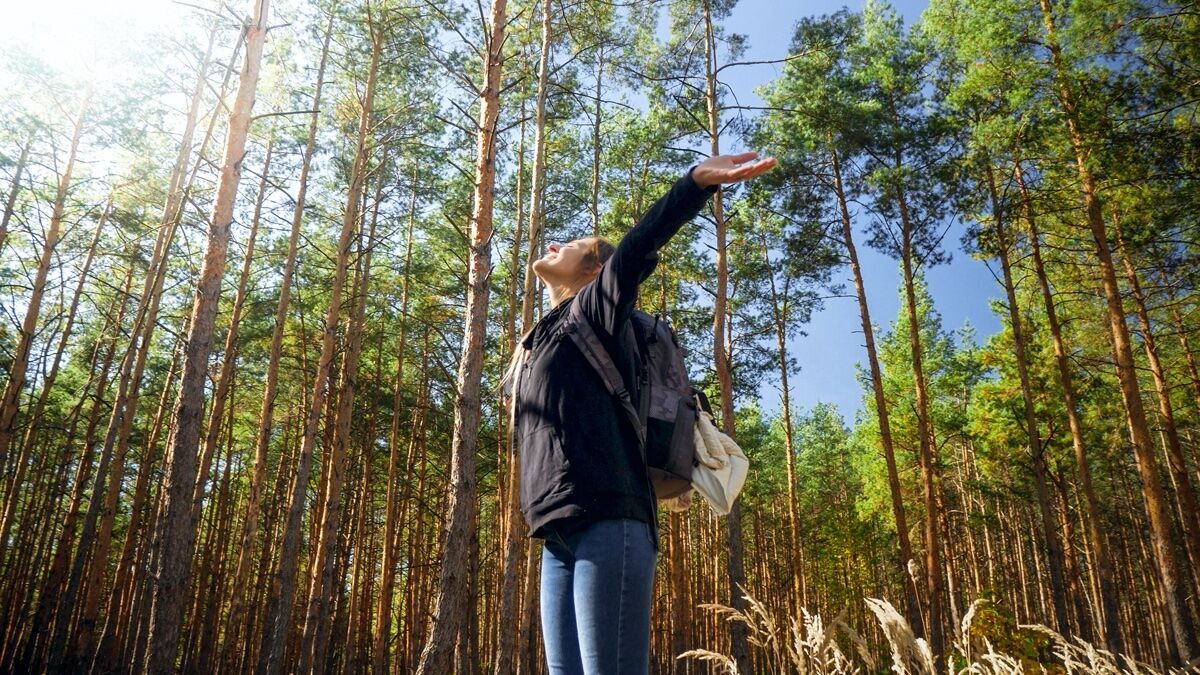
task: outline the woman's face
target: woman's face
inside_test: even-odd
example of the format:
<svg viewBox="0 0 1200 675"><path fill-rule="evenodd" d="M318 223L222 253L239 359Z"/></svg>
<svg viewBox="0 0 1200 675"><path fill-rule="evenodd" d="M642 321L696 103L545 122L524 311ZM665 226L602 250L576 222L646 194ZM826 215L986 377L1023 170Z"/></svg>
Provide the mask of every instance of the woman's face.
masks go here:
<svg viewBox="0 0 1200 675"><path fill-rule="evenodd" d="M586 276L590 276L592 271L586 263L585 257L587 253L588 241L584 239L577 239L565 244L553 242L548 245L546 254L541 258L533 263L533 272L545 283L568 284Z"/></svg>

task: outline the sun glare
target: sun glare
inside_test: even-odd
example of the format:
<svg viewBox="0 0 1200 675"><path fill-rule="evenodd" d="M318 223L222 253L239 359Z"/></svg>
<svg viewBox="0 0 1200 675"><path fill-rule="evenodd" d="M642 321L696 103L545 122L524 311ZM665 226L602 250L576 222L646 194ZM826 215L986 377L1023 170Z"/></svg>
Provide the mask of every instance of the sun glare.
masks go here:
<svg viewBox="0 0 1200 675"><path fill-rule="evenodd" d="M22 0L0 0L0 14L5 18L0 24L0 51L22 51L38 58L57 71L94 82L103 82L121 76L121 63L137 45L137 40L153 33L167 31L190 11L187 7L171 0L52 0L45 2ZM195 3L201 6L213 4L205 0Z"/></svg>

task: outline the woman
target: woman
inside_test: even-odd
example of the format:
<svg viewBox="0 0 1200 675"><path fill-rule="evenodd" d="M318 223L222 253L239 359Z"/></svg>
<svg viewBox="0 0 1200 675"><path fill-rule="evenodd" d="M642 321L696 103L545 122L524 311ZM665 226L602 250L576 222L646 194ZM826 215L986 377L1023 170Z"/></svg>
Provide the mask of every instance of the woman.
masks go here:
<svg viewBox="0 0 1200 675"><path fill-rule="evenodd" d="M600 237L581 238L549 249L531 268L549 291L551 308L523 338L504 379L507 387L515 386L511 413L520 466L520 503L531 537L544 539L541 578L541 626L551 675L634 675L648 671L650 603L658 546L655 499L635 432L619 411L600 378L570 339L564 339L561 323L572 303L578 303L625 379L626 387L635 398L635 351L630 320L639 285L657 265L657 251L688 221L697 215L719 184L742 181L773 168L775 159L756 160L756 152L710 157L683 176L614 247Z"/></svg>

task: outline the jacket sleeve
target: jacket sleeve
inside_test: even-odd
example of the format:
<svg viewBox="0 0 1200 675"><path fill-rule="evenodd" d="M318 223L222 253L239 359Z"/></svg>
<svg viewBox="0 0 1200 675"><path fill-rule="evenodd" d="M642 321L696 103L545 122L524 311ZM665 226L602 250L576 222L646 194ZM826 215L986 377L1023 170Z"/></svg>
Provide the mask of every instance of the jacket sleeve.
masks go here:
<svg viewBox="0 0 1200 675"><path fill-rule="evenodd" d="M637 298L639 284L651 274L658 262L657 251L667 243L673 235L698 214L717 187L699 188L689 172L677 180L668 192L653 204L637 223L620 241L614 253L603 266L596 279L582 288L575 299L595 329L615 339L619 329L630 316Z"/></svg>

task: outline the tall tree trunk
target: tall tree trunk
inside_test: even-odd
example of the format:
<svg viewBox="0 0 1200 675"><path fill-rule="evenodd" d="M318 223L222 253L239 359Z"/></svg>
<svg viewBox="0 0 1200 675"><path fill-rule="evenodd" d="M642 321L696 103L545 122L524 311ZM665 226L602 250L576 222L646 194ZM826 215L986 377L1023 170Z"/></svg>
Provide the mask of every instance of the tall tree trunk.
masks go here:
<svg viewBox="0 0 1200 675"><path fill-rule="evenodd" d="M30 457L36 443L44 412L59 372L63 357L72 333L80 299L89 276L99 239L112 208L112 197L110 196L96 226L87 250L63 325L62 331L51 367L41 383L41 392L28 418L25 434L20 445L20 453L15 464L14 474L8 486L0 520L0 562L5 558L6 548Z"/></svg>
<svg viewBox="0 0 1200 675"><path fill-rule="evenodd" d="M267 194L274 139L273 134L267 141L264 160L246 244L242 267L240 271L222 355L222 361L211 399L207 426L199 458L199 468L193 493L190 517L193 530L199 523L208 475L219 445L222 428L221 422L232 387L235 367L237 363L240 322L242 317L263 204Z"/></svg>
<svg viewBox="0 0 1200 675"><path fill-rule="evenodd" d="M548 84L550 51L552 44L552 27L549 0L541 0L542 20L541 45L538 69L538 82L534 115L534 154L531 174L529 224L530 253L526 261L524 285L524 300L522 306L522 332L532 326L534 307L533 303L534 291L538 281L532 267L537 258L535 253L542 240L546 162L545 132L546 122L545 112Z"/></svg>
<svg viewBox="0 0 1200 675"><path fill-rule="evenodd" d="M292 613L299 553L300 530L318 425L325 408L343 289L348 271L348 258L352 235L358 222L358 207L364 187L368 157L373 145L370 140L373 118L375 89L383 38L372 23L371 30L372 51L359 119L357 145L351 170L345 210L337 247L337 258L322 338L322 348L312 389L295 477L289 497L283 543L280 549L280 567L272 581L272 589L266 608L266 618L256 671L260 675L278 673L283 666Z"/></svg>
<svg viewBox="0 0 1200 675"><path fill-rule="evenodd" d="M212 213L208 244L197 287L174 422L175 436L168 452L170 458L164 489L165 497L160 525L161 558L156 568L146 668L151 675L174 672L184 594L187 590L195 533L189 519L196 480L196 456L204 405L204 390L208 360L235 201L267 29L268 0L259 0L253 17L246 27L246 58L237 93L230 115L225 154Z"/></svg>
<svg viewBox="0 0 1200 675"><path fill-rule="evenodd" d="M732 377L728 351L726 320L728 287L728 267L726 243L726 225L722 190L718 189L713 197L712 210L716 233L716 287L713 330L715 367L721 395L720 407L723 431L732 438L736 437L734 418ZM711 1L705 0L704 5L706 90L705 97L711 156L720 155L715 31L713 27ZM726 518L728 543L727 570L732 608L745 612L746 606L741 587L745 585L740 504L736 502ZM743 622L732 622L730 627L731 641L731 654L740 672L752 671L746 627Z"/></svg>
<svg viewBox="0 0 1200 675"><path fill-rule="evenodd" d="M1069 139L1074 153L1089 227L1093 237L1106 302L1118 378L1151 531L1156 562L1170 619L1172 637L1181 662L1187 664L1200 655L1200 647L1187 602L1184 573L1172 542L1172 525L1163 492L1157 476L1157 467L1138 383L1130 338L1100 202L1078 109L1058 43L1050 0L1039 0L1046 32L1046 41L1057 80L1057 94L1065 115Z"/></svg>
<svg viewBox="0 0 1200 675"><path fill-rule="evenodd" d="M1098 501L1092 482L1090 465L1084 441L1082 423L1079 416L1071 364L1041 253L1040 235L1034 215L1032 201L1024 181L1024 175L1019 163L1014 165L1014 175L1020 194L1022 213L1029 230L1029 238L1034 269L1039 284L1054 348L1056 364L1071 436L1079 484L1084 496L1084 516L1093 558L1097 585L1099 589L1105 645L1113 653L1123 653L1124 647L1120 629L1120 618L1111 560L1100 529L1100 517Z"/></svg>
<svg viewBox="0 0 1200 675"><path fill-rule="evenodd" d="M231 582L232 600L227 618L222 658L226 670L243 670L239 663L238 639L248 643L247 633L241 630L245 625L247 582L250 571L255 538L258 534L262 495L268 472L268 453L274 426L275 401L278 389L278 372L296 262L310 167L316 144L316 135L325 69L334 19L332 12L326 22L325 34L318 68L306 143L302 156L286 260L283 265L267 363L263 396L255 442L254 462L239 541L237 562Z"/></svg>
<svg viewBox="0 0 1200 675"><path fill-rule="evenodd" d="M147 442L141 459L123 545L116 567L115 576L109 600L105 625L91 671L98 673L118 672L119 668L121 636L128 632L130 602L133 598L135 583L135 547L142 539L142 522L148 509L152 508L148 502L151 469L156 466L158 441L170 404L170 395L173 390L172 384L178 371L182 345L180 340L171 359Z"/></svg>
<svg viewBox="0 0 1200 675"><path fill-rule="evenodd" d="M505 484L500 499L503 529L500 538L502 551L496 650L494 657L494 675L511 675L517 668L517 650L519 635L518 581L521 568L520 554L526 539L517 530L523 523L520 508L520 493L519 458L513 450L514 432L512 423L503 423L511 416L506 414L500 419L503 425L501 457L507 459ZM505 364L512 358L517 346L517 329L516 325L520 248L522 240L523 209L522 192L525 158L524 99L521 108L520 137L517 148L516 211L514 222L514 236L510 263L511 275L508 294L507 320L505 332ZM512 404L511 397L502 397L501 410L509 411Z"/></svg>
<svg viewBox="0 0 1200 675"><path fill-rule="evenodd" d="M38 654L52 639L58 623L54 616L56 612L71 613L62 602L62 592L71 559L72 543L75 539L80 507L93 464L95 449L95 433L103 410L102 393L107 390L117 342L120 336L127 303L121 302L117 310L113 335L106 346L95 389L96 393L81 444L82 451L75 473L74 486L55 549L55 554L40 586L37 609L32 620L28 638L15 671L32 670L38 658ZM61 467L64 474L69 468L71 454L69 450ZM81 397L71 417L76 418L86 399ZM125 280L125 292L129 289L133 272L132 265ZM73 423L67 438L75 439L75 428Z"/></svg>
<svg viewBox="0 0 1200 675"><path fill-rule="evenodd" d="M936 663L941 664L944 657L944 644L942 620L942 553L938 532L939 488L936 477L937 461L929 412L928 390L923 370L923 352L915 292L915 277L912 244L912 226L908 218L907 205L902 191L897 189L897 201L902 220L903 236L902 267L914 384L919 452L925 510L924 524L925 542L925 588L927 595L927 634ZM896 165L900 165L898 155Z"/></svg>
<svg viewBox="0 0 1200 675"><path fill-rule="evenodd" d="M327 462L329 467L325 507L321 516L321 525L316 562L312 568L307 614L304 626L299 672L308 672L314 668L324 669L329 636L327 627L334 588L334 564L340 537L339 526L346 458L351 440L351 420L358 381L358 371L362 345L366 299L370 289L370 271L371 255L374 245L380 191L377 187L375 205L364 249L360 230L358 252L360 268L352 297L352 308L347 318L346 339L336 411L333 421L334 430L330 453ZM378 183L381 187L387 159L386 151L380 165ZM381 41L376 41L373 53L373 63L378 63ZM347 210L356 208L348 203Z"/></svg>
<svg viewBox="0 0 1200 675"><path fill-rule="evenodd" d="M0 252L2 252L6 241L10 220L15 211L15 203L20 190L20 177L25 168L28 157L28 153L34 138L34 133L31 132L24 143L13 173L13 181L6 199L3 213L0 217Z"/></svg>
<svg viewBox="0 0 1200 675"><path fill-rule="evenodd" d="M776 354L779 369L781 392L781 412L784 434L785 465L787 476L788 502L788 532L790 548L792 555L788 556L794 605L791 616L800 617L806 601L806 591L799 563L801 547L799 532L799 518L797 512L797 501L795 467L795 454L788 374L787 332L790 277L785 276L782 301L778 291L769 255L769 248L764 235L762 248L768 274L771 294L771 309L776 341Z"/></svg>
<svg viewBox="0 0 1200 675"><path fill-rule="evenodd" d="M874 327L871 321L865 287L853 237L852 223L842 179L841 160L832 136L828 138L834 183L834 189L838 204L843 236L853 277L870 373L882 448L887 469L890 500L897 533L899 548L896 571L905 594L906 617L916 635L923 637L924 633L915 579L908 571L908 563L914 558L898 473L890 422L890 414L882 382L882 373L875 344Z"/></svg>
<svg viewBox="0 0 1200 675"><path fill-rule="evenodd" d="M1122 228L1114 212L1115 232L1118 244L1122 251L1122 260L1135 306L1142 335L1143 346L1155 386L1162 422L1161 431L1168 461L1168 469L1175 488L1180 518L1184 536L1185 550L1189 558L1194 588L1200 589L1200 517L1198 517L1196 499L1176 425L1174 411L1170 397L1170 389L1159 354L1140 281L1131 259L1131 252L1123 237Z"/></svg>
<svg viewBox="0 0 1200 675"><path fill-rule="evenodd" d="M10 363L8 376L0 403L0 469L5 469L4 474L9 476L7 451L15 434L16 419L22 393L26 383L29 358L39 319L49 271L55 251L61 237L67 193L70 189L79 141L82 135L84 119L92 96L90 85L85 91L73 124L73 129L65 167L59 179L48 230L45 235L24 317ZM9 494L9 500L16 499L16 494Z"/></svg>
<svg viewBox="0 0 1200 675"><path fill-rule="evenodd" d="M464 620L464 594L472 572L468 563L469 527L476 497L475 454L481 407L480 390L491 264L490 252L494 196L496 139L507 0L493 0L481 96L475 176L474 205L470 235L469 271L466 304L466 322L456 387L447 529L444 538L441 574L431 628L416 671L420 675L431 675L449 672L457 635Z"/></svg>
<svg viewBox="0 0 1200 675"><path fill-rule="evenodd" d="M400 478L400 430L404 373L412 265L413 233L416 218L417 196L417 173L414 169L405 251L397 345L397 359L393 397L392 417L389 432L389 457L382 568L375 630L372 647L372 675L385 675L388 671L388 661L396 561L398 550L398 537L402 527L397 510L404 501L397 502L396 492ZM411 440L414 435L410 429L410 446L404 478L406 489L411 482L412 447Z"/></svg>
<svg viewBox="0 0 1200 675"><path fill-rule="evenodd" d="M1010 260L1011 242L1005 225L993 168L989 165L986 169L989 193L992 207L996 252L1001 263L1003 283L1006 295L1014 344L1014 352L1023 401L1026 433L1046 549L1057 632L1063 635L1069 634L1069 627L1062 547L1055 524L1051 494L1048 487L1047 468L1035 412L1035 403L1030 382L1026 341L1023 324L1017 301Z"/></svg>

